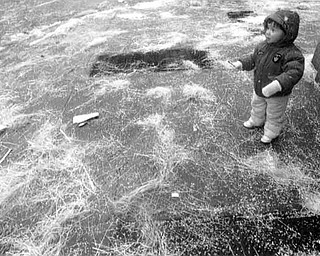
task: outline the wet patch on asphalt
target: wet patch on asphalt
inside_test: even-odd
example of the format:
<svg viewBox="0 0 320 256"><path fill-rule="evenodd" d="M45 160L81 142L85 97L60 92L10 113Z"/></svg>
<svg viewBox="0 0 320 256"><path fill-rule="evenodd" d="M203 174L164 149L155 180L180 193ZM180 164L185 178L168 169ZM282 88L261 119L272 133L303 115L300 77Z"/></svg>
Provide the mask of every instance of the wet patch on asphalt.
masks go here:
<svg viewBox="0 0 320 256"><path fill-rule="evenodd" d="M98 56L96 61L93 65L90 72L90 76L105 75L119 73L127 73L142 69L156 71L161 71L184 70L188 69L188 61L196 67L203 68L208 68L211 64L206 51L203 51L185 48L179 49L166 49L158 51L144 52L135 52L124 54L119 54L111 55L107 54Z"/></svg>

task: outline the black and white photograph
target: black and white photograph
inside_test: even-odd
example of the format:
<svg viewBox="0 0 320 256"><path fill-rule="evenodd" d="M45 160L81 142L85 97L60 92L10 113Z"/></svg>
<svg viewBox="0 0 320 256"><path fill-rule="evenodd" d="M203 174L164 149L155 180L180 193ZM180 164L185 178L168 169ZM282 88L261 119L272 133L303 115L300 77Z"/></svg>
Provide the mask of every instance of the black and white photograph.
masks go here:
<svg viewBox="0 0 320 256"><path fill-rule="evenodd" d="M320 0L14 0L0 0L0 256L320 256Z"/></svg>

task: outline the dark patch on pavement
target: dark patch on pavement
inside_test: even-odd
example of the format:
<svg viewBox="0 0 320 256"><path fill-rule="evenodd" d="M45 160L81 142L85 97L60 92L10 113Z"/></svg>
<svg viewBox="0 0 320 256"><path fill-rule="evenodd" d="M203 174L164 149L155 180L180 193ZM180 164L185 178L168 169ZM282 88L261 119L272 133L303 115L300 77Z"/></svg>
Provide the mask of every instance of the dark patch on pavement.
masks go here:
<svg viewBox="0 0 320 256"><path fill-rule="evenodd" d="M249 11L245 10L247 11L231 11L227 13L228 17L231 19L235 19L244 18L254 14L254 12L253 11Z"/></svg>
<svg viewBox="0 0 320 256"><path fill-rule="evenodd" d="M142 52L135 52L111 55L109 54L100 55L92 66L90 72L90 76L108 75L116 73L128 73L142 69L154 71L161 71L184 70L187 68L182 61L191 61L200 68L208 68L212 64L208 58L208 54L206 51L196 50L188 48L179 48L177 49L166 49L158 51Z"/></svg>
<svg viewBox="0 0 320 256"><path fill-rule="evenodd" d="M218 217L212 216L201 216L197 215L174 217L164 221L164 228L168 237L167 241L169 248L179 253L179 255L277 255L282 250L294 252L302 251L306 252L320 249L319 241L320 237L319 231L320 227L319 216L304 216L300 217L286 216L283 214L269 214L259 217L227 216Z"/></svg>

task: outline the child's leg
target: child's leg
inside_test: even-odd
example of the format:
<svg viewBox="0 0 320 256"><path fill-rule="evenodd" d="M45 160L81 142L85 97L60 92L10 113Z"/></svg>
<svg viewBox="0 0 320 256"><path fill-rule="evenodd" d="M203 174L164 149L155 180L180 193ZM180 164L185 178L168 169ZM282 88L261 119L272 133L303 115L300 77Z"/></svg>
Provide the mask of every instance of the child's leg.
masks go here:
<svg viewBox="0 0 320 256"><path fill-rule="evenodd" d="M253 94L251 103L251 107L252 107L250 120L253 122L254 126L262 126L264 123L266 118L266 114L267 102L265 98L259 97L254 91Z"/></svg>
<svg viewBox="0 0 320 256"><path fill-rule="evenodd" d="M285 111L288 103L289 97L290 96L283 96L285 97L281 97L271 98L267 99L266 121L264 128L264 135L271 139L278 137L283 127L285 119Z"/></svg>

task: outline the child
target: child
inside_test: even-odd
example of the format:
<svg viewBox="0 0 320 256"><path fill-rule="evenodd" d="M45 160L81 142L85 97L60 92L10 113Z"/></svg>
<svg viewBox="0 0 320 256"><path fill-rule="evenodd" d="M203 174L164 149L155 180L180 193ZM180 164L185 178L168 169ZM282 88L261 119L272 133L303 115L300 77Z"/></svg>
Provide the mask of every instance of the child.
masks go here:
<svg viewBox="0 0 320 256"><path fill-rule="evenodd" d="M249 71L254 69L254 90L251 105L252 106L251 115L248 121L244 122L244 127L250 129L264 125L264 134L260 141L264 143L269 143L279 135L283 127L288 100L293 88L303 76L304 68L304 58L300 50L294 44L294 40L297 38L298 34L300 20L299 15L295 12L287 10L280 10L266 17L264 21L264 32L266 40L258 45L250 56L245 57L231 64L239 70L244 70Z"/></svg>

